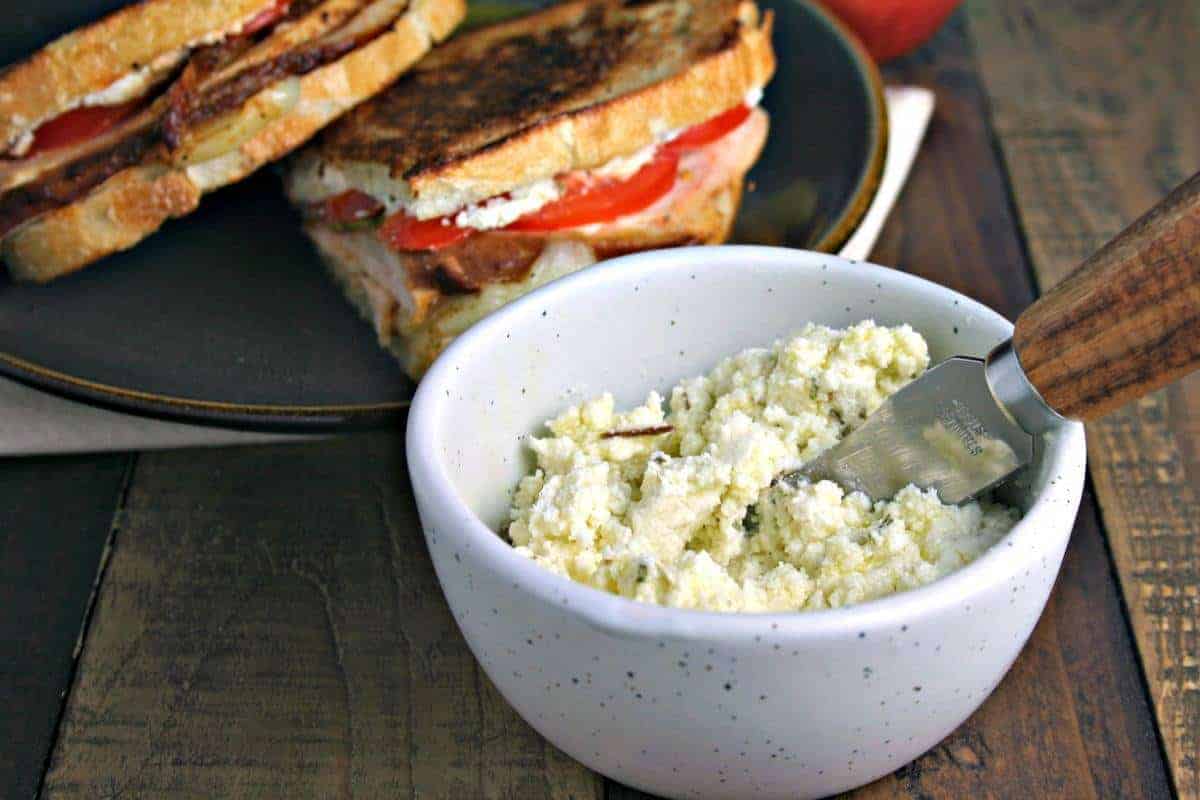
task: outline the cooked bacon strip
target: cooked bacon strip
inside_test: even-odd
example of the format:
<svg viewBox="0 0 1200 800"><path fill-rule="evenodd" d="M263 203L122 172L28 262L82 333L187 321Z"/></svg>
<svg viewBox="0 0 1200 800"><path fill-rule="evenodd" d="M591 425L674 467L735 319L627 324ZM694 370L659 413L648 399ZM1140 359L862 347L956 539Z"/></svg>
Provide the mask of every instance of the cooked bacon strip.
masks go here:
<svg viewBox="0 0 1200 800"><path fill-rule="evenodd" d="M186 89L176 95L164 120L163 133L169 148L180 147L187 130L230 110L236 109L258 92L284 78L302 75L336 59L355 48L353 42L347 42L344 47L325 46L320 48L308 48L290 52L278 58L242 72L232 79L202 94L187 93Z"/></svg>
<svg viewBox="0 0 1200 800"><path fill-rule="evenodd" d="M435 251L404 252L400 260L408 276L408 282L411 287L437 289L447 295L466 294L473 293L492 283L512 282L524 279L546 245L545 238L500 232L481 233L464 242Z"/></svg>
<svg viewBox="0 0 1200 800"><path fill-rule="evenodd" d="M26 220L75 201L119 171L138 163L158 142L157 128L152 125L119 138L108 146L94 150L40 176L38 180L0 195L0 238Z"/></svg>
<svg viewBox="0 0 1200 800"><path fill-rule="evenodd" d="M72 203L122 170L141 161L158 142L157 109L148 109L91 142L86 142L46 154L46 161L37 168L36 180L24 181L25 175L15 172L5 175L8 164L0 167L0 186L11 180L16 186L10 191L0 193L0 237L33 217ZM17 170L24 164L14 161L12 169Z"/></svg>
<svg viewBox="0 0 1200 800"><path fill-rule="evenodd" d="M189 114L201 97L201 89L208 78L235 62L254 45L252 40L240 37L204 48L196 52L188 61L182 72L166 93L167 110L163 118L163 133L168 145L173 147L178 144L174 131L178 124L175 120L181 120Z"/></svg>
<svg viewBox="0 0 1200 800"><path fill-rule="evenodd" d="M237 61L205 75L195 90L203 92L234 77L240 72L276 58L290 51L315 41L344 26L370 0L295 0L291 4L287 15L264 36L254 37L252 45Z"/></svg>
<svg viewBox="0 0 1200 800"><path fill-rule="evenodd" d="M205 64L181 78L171 90L172 98L163 126L164 138L170 148L180 147L187 130L220 114L240 106L251 97L268 86L284 78L303 75L336 60L388 30L396 18L408 4L408 0L376 0L343 25L315 41L300 46L271 58L244 67L214 83L204 80L219 71L227 62L209 70Z"/></svg>

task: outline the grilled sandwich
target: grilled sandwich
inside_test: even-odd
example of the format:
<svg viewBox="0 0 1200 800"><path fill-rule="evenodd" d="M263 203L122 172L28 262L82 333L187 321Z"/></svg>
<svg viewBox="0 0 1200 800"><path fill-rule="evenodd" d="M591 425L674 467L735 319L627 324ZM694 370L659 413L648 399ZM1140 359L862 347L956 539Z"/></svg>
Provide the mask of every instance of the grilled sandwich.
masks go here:
<svg viewBox="0 0 1200 800"><path fill-rule="evenodd" d="M131 247L170 219L192 212L203 194L235 181L295 149L332 120L385 87L449 34L465 14L464 0L144 0L53 41L31 57L0 71L0 251L14 279L41 283L80 268L108 254Z"/></svg>
<svg viewBox="0 0 1200 800"><path fill-rule="evenodd" d="M615 255L668 246L717 243L727 239L739 204L745 176L764 145L769 119L757 104L776 66L770 42L771 18L747 0L575 0L524 17L465 33L431 53L394 85L333 124L289 164L284 186L305 217L305 228L337 281L414 378L419 376L452 338L490 311L548 281Z"/></svg>

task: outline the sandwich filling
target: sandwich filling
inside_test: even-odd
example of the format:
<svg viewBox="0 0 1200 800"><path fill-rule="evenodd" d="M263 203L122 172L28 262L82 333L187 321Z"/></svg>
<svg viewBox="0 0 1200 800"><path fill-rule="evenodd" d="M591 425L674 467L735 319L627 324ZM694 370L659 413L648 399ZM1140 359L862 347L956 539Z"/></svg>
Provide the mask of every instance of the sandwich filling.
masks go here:
<svg viewBox="0 0 1200 800"><path fill-rule="evenodd" d="M272 120L288 112L299 101L299 77L336 60L386 31L408 5L408 0L277 0L233 30L208 38L189 52L167 54L149 66L141 67L108 88L83 99L81 105L37 126L8 157L0 157L0 237L36 216L74 202L122 170L150 159L177 166L194 166L232 152Z"/></svg>
<svg viewBox="0 0 1200 800"><path fill-rule="evenodd" d="M294 198L308 202L306 212L311 221L343 230L373 229L387 246L396 252L417 253L443 250L487 231L541 234L579 229L595 234L597 227L614 223L654 206L695 175L697 167L708 171L721 160L696 157L699 152L718 150L747 138L746 131L765 127L765 115L756 109L762 91L751 91L743 103L687 129L666 133L652 144L590 170L580 170L522 185L504 194L437 216L403 199L404 194L386 180L355 181L355 171L326 164L294 173L290 189Z"/></svg>

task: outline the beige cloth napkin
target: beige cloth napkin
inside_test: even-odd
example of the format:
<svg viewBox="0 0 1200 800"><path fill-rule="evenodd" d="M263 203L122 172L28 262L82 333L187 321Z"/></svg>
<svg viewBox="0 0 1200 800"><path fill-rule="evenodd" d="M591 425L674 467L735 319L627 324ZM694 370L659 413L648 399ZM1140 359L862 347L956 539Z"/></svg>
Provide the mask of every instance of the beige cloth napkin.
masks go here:
<svg viewBox="0 0 1200 800"><path fill-rule="evenodd" d="M198 446L212 446L287 441L305 436L251 433L162 421L103 410L64 399L0 378L0 456L33 455L38 454L156 449ZM880 188L862 223L841 251L841 255L856 260L867 259L907 178L934 108L933 92L919 87L890 87L886 92L890 131L885 168Z"/></svg>

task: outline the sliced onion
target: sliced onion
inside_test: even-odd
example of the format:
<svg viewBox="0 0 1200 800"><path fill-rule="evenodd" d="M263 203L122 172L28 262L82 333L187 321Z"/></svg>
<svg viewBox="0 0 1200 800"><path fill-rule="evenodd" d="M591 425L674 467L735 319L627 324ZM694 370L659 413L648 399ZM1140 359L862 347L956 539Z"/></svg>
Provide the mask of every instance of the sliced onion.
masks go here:
<svg viewBox="0 0 1200 800"><path fill-rule="evenodd" d="M264 89L249 99L239 108L223 114L188 131L173 157L178 164L194 164L216 158L233 151L252 138L272 122L291 111L299 102L301 86L300 77L292 76L279 81Z"/></svg>

